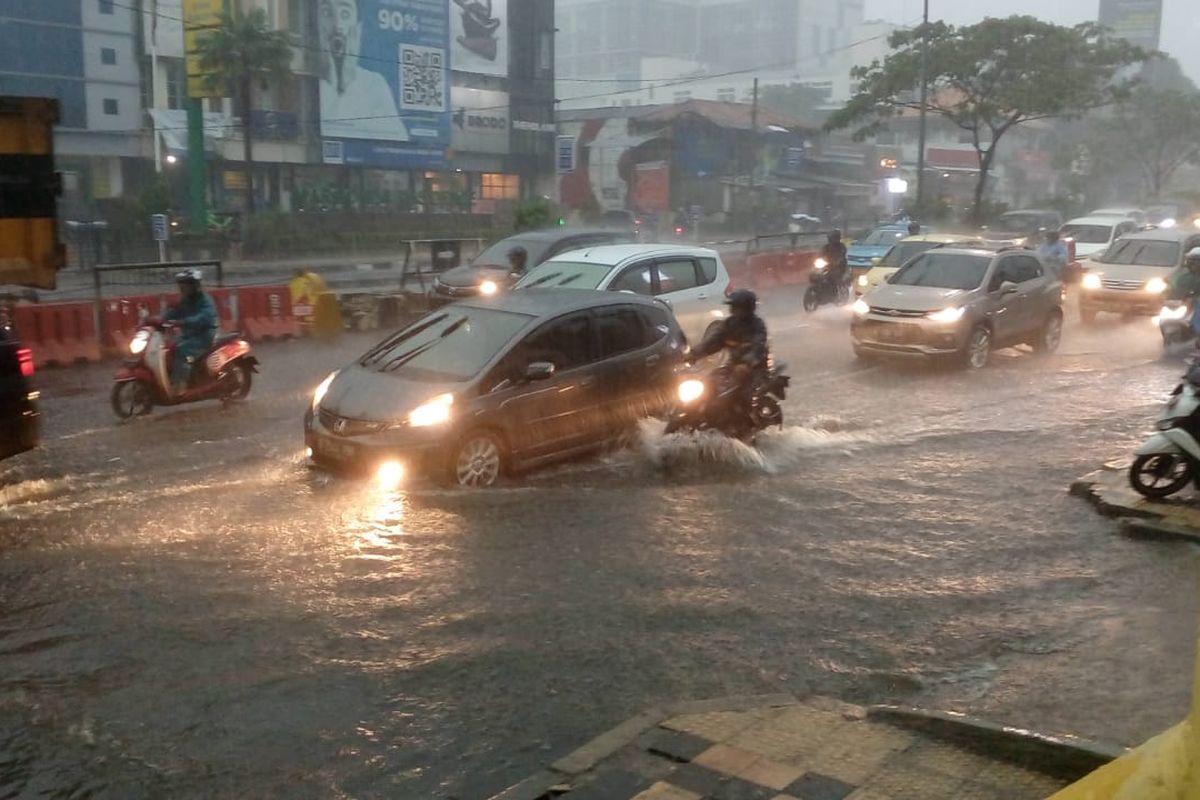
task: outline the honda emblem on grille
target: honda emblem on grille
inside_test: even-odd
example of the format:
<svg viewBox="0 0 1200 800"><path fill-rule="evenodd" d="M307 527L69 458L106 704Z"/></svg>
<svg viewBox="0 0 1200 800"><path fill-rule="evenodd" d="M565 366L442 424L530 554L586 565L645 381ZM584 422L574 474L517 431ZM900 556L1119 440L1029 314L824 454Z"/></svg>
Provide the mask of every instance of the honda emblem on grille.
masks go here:
<svg viewBox="0 0 1200 800"><path fill-rule="evenodd" d="M344 434L347 427L347 421L344 419L337 419L333 426L333 432L338 435Z"/></svg>
<svg viewBox="0 0 1200 800"><path fill-rule="evenodd" d="M884 313L891 316L900 316L900 311L893 309L887 309Z"/></svg>

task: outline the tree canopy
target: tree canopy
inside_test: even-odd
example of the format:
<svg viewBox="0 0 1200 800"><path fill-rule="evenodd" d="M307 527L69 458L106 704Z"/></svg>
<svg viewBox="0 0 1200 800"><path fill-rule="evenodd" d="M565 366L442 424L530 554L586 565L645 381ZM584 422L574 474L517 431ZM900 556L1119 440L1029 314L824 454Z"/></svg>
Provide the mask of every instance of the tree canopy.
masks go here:
<svg viewBox="0 0 1200 800"><path fill-rule="evenodd" d="M921 37L928 35L926 112L941 116L968 133L980 160L972 214L978 220L988 179L1001 138L1016 126L1035 120L1056 117L1075 117L1127 97L1133 81L1119 76L1123 68L1143 60L1147 54L1090 22L1067 28L1024 15L1006 18L989 18L975 25L956 27L940 22L894 33L890 39L892 51L884 61L855 69L854 76L859 82L858 92L826 122L826 130L853 128L855 139L864 139L886 128L891 119L902 113L920 110Z"/></svg>

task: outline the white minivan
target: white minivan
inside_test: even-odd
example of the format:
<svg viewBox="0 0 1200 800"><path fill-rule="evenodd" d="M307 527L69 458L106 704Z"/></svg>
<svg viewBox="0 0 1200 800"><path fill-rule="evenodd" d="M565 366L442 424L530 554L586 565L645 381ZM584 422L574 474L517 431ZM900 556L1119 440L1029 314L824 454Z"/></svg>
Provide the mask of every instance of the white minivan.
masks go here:
<svg viewBox="0 0 1200 800"><path fill-rule="evenodd" d="M730 278L718 253L712 249L673 245L634 244L597 246L561 254L531 270L516 283L514 290L532 287L624 291L660 299L671 308L679 325L691 343L697 344L713 324L724 318L726 311L724 303L730 284Z"/></svg>

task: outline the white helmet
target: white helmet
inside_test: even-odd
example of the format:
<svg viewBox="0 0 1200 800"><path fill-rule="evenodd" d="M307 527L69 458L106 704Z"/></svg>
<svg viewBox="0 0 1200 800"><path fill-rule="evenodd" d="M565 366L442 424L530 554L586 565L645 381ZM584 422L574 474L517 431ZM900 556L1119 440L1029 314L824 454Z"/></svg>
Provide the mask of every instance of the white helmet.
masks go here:
<svg viewBox="0 0 1200 800"><path fill-rule="evenodd" d="M194 283L198 284L202 282L203 274L199 268L189 268L180 272L175 275L175 281L178 283Z"/></svg>

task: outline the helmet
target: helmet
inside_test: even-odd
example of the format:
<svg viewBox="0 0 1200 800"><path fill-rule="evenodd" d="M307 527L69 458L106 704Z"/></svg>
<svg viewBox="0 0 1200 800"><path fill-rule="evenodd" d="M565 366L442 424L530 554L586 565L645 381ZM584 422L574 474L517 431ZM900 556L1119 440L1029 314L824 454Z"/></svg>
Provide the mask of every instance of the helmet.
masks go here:
<svg viewBox="0 0 1200 800"><path fill-rule="evenodd" d="M196 268L189 268L180 272L175 275L175 279L176 283L193 283L198 284L202 282L203 275L200 269Z"/></svg>
<svg viewBox="0 0 1200 800"><path fill-rule="evenodd" d="M834 229L828 233L828 241L832 243L836 242L840 242L842 237L842 233L840 229Z"/></svg>
<svg viewBox="0 0 1200 800"><path fill-rule="evenodd" d="M753 313L757 305L757 296L753 291L746 289L740 289L731 293L725 302L734 310L743 310L749 313Z"/></svg>
<svg viewBox="0 0 1200 800"><path fill-rule="evenodd" d="M528 258L528 252L523 246L517 245L508 250L507 255L508 259L523 258Z"/></svg>

